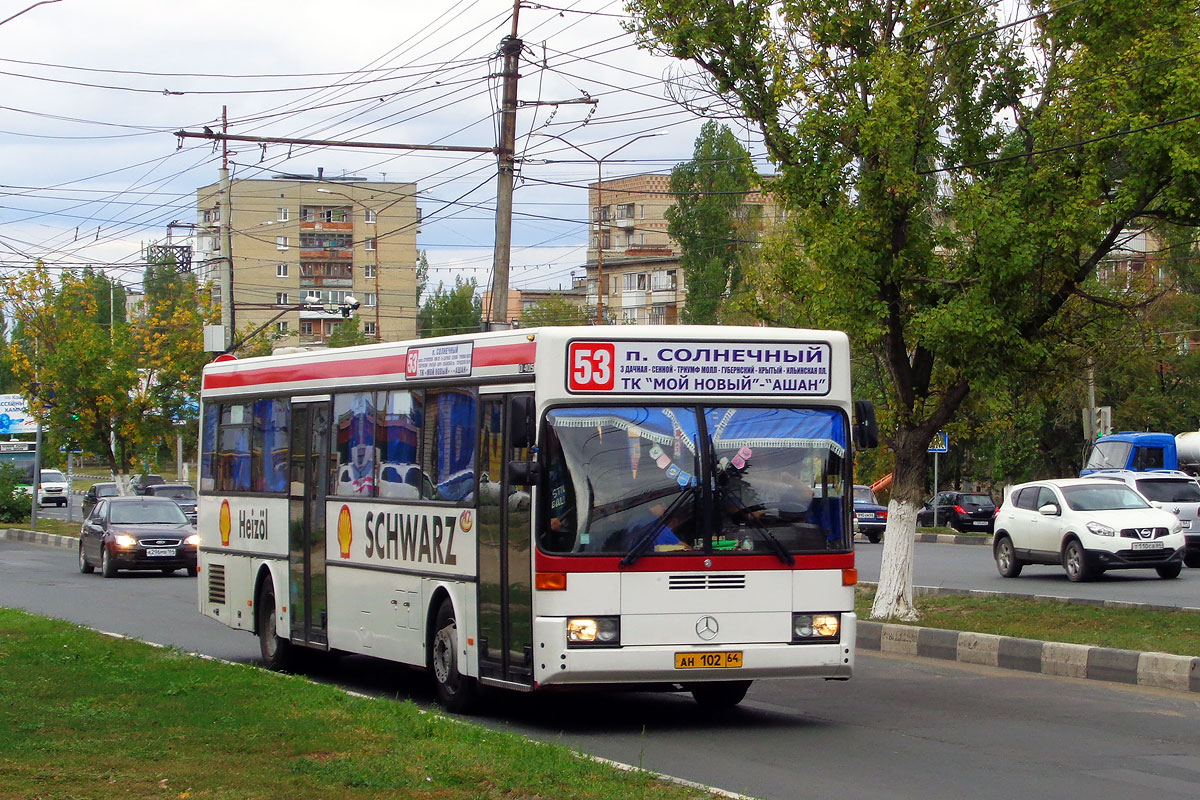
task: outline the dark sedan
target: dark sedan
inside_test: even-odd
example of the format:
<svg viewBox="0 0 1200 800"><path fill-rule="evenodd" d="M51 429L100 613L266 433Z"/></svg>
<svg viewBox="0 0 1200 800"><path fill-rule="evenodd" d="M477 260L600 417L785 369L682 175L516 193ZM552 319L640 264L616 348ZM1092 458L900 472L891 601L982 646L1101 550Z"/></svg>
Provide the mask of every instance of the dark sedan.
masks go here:
<svg viewBox="0 0 1200 800"><path fill-rule="evenodd" d="M118 488L116 482L102 482L92 484L85 493L82 506L82 513L85 518L90 514L100 499L118 496Z"/></svg>
<svg viewBox="0 0 1200 800"><path fill-rule="evenodd" d="M935 496L917 512L917 525L923 527L948 526L960 532L977 532L992 533L996 506L990 495L976 492L942 492Z"/></svg>
<svg viewBox="0 0 1200 800"><path fill-rule="evenodd" d="M196 490L190 484L164 483L145 487L144 496L165 497L174 501L181 507L190 521L195 524L197 520L197 510L198 498Z"/></svg>
<svg viewBox="0 0 1200 800"><path fill-rule="evenodd" d="M119 570L157 570L167 575L184 568L190 576L197 576L197 553L198 537L181 507L170 499L153 497L114 497L101 499L82 525L79 549L79 570L84 573L91 573L98 567L105 578L115 577Z"/></svg>
<svg viewBox="0 0 1200 800"><path fill-rule="evenodd" d="M888 511L886 507L880 505L871 487L864 485L855 485L853 497L854 515L858 532L863 533L871 543L878 543L883 536L887 523Z"/></svg>

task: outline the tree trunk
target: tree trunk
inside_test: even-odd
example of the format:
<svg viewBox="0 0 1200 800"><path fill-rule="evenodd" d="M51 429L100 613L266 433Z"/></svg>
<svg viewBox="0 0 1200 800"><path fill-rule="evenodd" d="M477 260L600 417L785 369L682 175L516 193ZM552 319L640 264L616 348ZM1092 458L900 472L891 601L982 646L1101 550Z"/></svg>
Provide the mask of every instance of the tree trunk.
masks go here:
<svg viewBox="0 0 1200 800"><path fill-rule="evenodd" d="M924 481L929 437L920 430L903 429L897 432L895 442L893 484L884 539L880 577L871 613L873 619L901 619L909 622L920 618L913 602L912 586L916 517L924 495Z"/></svg>

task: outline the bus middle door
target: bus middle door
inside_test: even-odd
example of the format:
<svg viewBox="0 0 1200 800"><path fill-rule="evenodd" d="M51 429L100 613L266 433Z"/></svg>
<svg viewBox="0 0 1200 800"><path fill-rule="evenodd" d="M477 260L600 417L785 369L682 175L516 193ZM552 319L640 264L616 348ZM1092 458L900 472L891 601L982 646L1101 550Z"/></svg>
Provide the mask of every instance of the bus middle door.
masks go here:
<svg viewBox="0 0 1200 800"><path fill-rule="evenodd" d="M320 647L328 647L326 573L326 496L329 491L328 451L331 411L329 398L292 398L290 451L289 506L289 597L292 640Z"/></svg>
<svg viewBox="0 0 1200 800"><path fill-rule="evenodd" d="M479 569L478 598L479 669L483 682L518 688L531 687L533 671L531 516L530 487L510 484L507 466L510 461L530 459L530 447L513 447L512 436L514 398L520 398L519 405L532 403L532 394L481 395L482 422L480 427L479 460L480 484L478 514Z"/></svg>

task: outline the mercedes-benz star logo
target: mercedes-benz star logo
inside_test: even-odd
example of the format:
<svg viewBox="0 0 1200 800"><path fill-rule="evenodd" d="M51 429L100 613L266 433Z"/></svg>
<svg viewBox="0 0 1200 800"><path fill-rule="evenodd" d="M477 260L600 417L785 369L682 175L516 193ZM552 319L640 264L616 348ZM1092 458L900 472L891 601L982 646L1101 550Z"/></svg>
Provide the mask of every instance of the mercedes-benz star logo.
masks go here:
<svg viewBox="0 0 1200 800"><path fill-rule="evenodd" d="M698 637L707 641L712 640L717 634L719 630L719 625L716 619L711 616L703 616L697 622L695 628Z"/></svg>

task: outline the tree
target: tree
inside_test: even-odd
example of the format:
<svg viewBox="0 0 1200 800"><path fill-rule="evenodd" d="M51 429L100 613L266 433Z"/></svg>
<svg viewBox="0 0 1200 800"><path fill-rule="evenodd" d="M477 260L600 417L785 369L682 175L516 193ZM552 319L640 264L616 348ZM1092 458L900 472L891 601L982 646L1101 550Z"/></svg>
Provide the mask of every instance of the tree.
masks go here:
<svg viewBox="0 0 1200 800"><path fill-rule="evenodd" d="M338 348L373 343L375 340L373 336L369 336L361 330L359 318L351 317L342 321L329 336L326 345L331 348Z"/></svg>
<svg viewBox="0 0 1200 800"><path fill-rule="evenodd" d="M579 305L558 296L551 296L523 310L521 316L521 327L588 325L592 320L592 315Z"/></svg>
<svg viewBox="0 0 1200 800"><path fill-rule="evenodd" d="M482 301L476 294L477 285L474 279L464 280L461 275L456 277L454 287L447 290L442 282L422 307L421 318L422 326L420 334L422 338L479 331L481 327L482 313Z"/></svg>
<svg viewBox="0 0 1200 800"><path fill-rule="evenodd" d="M670 188L675 204L665 212L669 234L680 246L680 263L687 289L686 305L681 315L684 322L694 324L716 324L722 301L741 286L739 263L749 248L738 213L757 178L749 154L728 127L709 120L705 123L695 143L693 158L676 166L671 173Z"/></svg>
<svg viewBox="0 0 1200 800"><path fill-rule="evenodd" d="M645 44L696 64L718 94L759 126L779 174L773 188L789 212L791 242L777 244L759 283L761 317L774 322L819 324L849 330L855 347L877 360L887 377L883 399L891 425L885 434L894 458L894 477L881 578L871 616L915 618L911 585L915 515L924 491L926 449L935 433L952 421L974 389L1016 384L1054 361L1066 339L1099 319L1108 299L1088 294L1084 283L1130 228L1200 222L1200 84L1190 55L1200 41L1200 21L1191 2L1165 0L1140 5L1088 0L1058 4L1031 0L1017 25L999 18L1009 7L963 0L879 3L874 0L741 0L630 0L633 25Z"/></svg>

